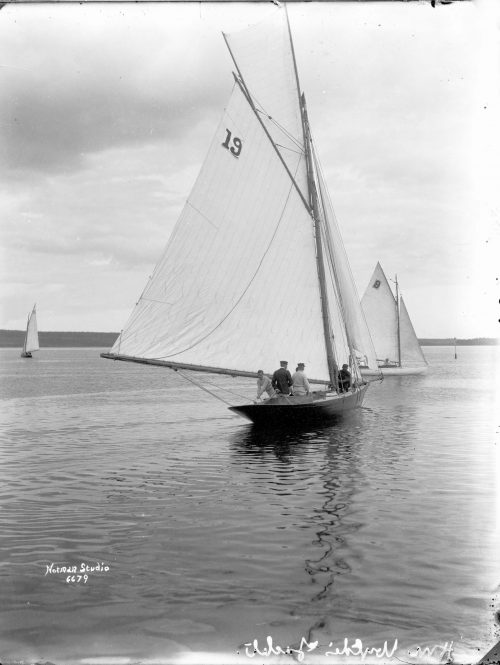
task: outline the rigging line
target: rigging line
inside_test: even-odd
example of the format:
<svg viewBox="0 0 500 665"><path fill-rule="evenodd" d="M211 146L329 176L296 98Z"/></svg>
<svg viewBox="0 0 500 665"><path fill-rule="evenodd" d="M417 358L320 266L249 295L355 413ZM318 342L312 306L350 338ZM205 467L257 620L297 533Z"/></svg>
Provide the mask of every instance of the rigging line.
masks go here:
<svg viewBox="0 0 500 665"><path fill-rule="evenodd" d="M250 96L254 105L254 109L256 113L267 117L271 122L276 127L299 149L294 151L293 148L279 144L275 142L276 146L301 155L304 153L304 147L301 145L299 140L294 137L291 133L265 110L264 106L248 88L247 92ZM226 108L225 113L237 127L239 127L238 122L228 113ZM254 104L258 104L259 108Z"/></svg>
<svg viewBox="0 0 500 665"><path fill-rule="evenodd" d="M276 146L276 145L270 133L262 119L261 119L248 89L235 59L226 37L223 32L225 40L234 63L238 72L239 78L233 73L235 80L259 122L264 132L269 140L282 164L290 178L304 205L309 214L313 214L310 207L289 168L283 156Z"/></svg>
<svg viewBox="0 0 500 665"><path fill-rule="evenodd" d="M158 357L158 359L162 359L171 358L194 348L210 336L225 322L240 303L255 279L273 243L280 226L294 186L291 182L288 194L276 226L266 249L247 285L235 303L221 320L208 332L205 335L189 346L173 354Z"/></svg>
<svg viewBox="0 0 500 665"><path fill-rule="evenodd" d="M326 196L326 200L329 206L329 209L331 212L333 220L337 228L339 229L339 224L336 215L334 207L328 190L325 186ZM342 241L342 249L346 259L346 263L354 290L356 295L359 301L359 295L355 283L349 261L348 261L344 246ZM316 151L314 145L313 146L314 154L316 163L320 174L324 182L326 183L326 179L324 175L324 171L321 164ZM340 232L336 235L340 236Z"/></svg>
<svg viewBox="0 0 500 665"><path fill-rule="evenodd" d="M284 150L288 150L288 151L301 156L303 155L303 151L301 149L300 151L294 150L291 148L278 143L276 143L276 146Z"/></svg>
<svg viewBox="0 0 500 665"><path fill-rule="evenodd" d="M335 271L331 255L332 249L325 236L325 242L327 249L328 266L329 274L331 280L336 303L342 315L346 327L341 329L341 341L347 349L351 358L355 359L355 363L348 363L351 365L351 369L356 379L361 379L361 375L359 371L356 354L347 329L347 323L344 304L336 286ZM337 360L339 366L341 366L337 356L336 360ZM323 229L322 231L323 236L325 235Z"/></svg>
<svg viewBox="0 0 500 665"><path fill-rule="evenodd" d="M251 401L251 398L248 397L248 395L243 395L233 390L226 388L225 388L214 383L209 381L207 381L208 384L220 390L224 391L242 398L243 399Z"/></svg>
<svg viewBox="0 0 500 665"><path fill-rule="evenodd" d="M187 199L186 203L194 210L204 218L211 226L217 230L219 230L217 226L205 215L195 206L193 205L189 199Z"/></svg>
<svg viewBox="0 0 500 665"><path fill-rule="evenodd" d="M284 134L293 143L299 148L301 153L305 152L304 151L304 147L297 138L293 137L295 136L265 110L263 105L249 90L249 93L254 101L261 107L256 109L257 113L266 116L268 120Z"/></svg>
<svg viewBox="0 0 500 665"><path fill-rule="evenodd" d="M355 378L360 378L354 347L347 323L347 312L344 300L342 296L338 271L338 266L336 265L333 241L328 224L328 217L324 197L324 191L325 187L318 169L317 155L313 153L314 163L319 177L319 194L323 223L320 228L320 232L323 237L326 250L328 267L336 301L340 311L344 324L343 337L350 355L353 360L350 367L354 369Z"/></svg>
<svg viewBox="0 0 500 665"><path fill-rule="evenodd" d="M244 86L248 94L251 98L256 113L264 115L286 136L304 153L304 145L300 143L300 140L296 137L272 116L266 111L265 107L261 102L251 91L238 68L238 66L226 39L226 43L237 69ZM297 78L297 90L299 94L299 109L300 107L300 93ZM293 52L293 44L291 44L292 48L292 54ZM260 107L258 109L256 105Z"/></svg>
<svg viewBox="0 0 500 665"><path fill-rule="evenodd" d="M172 303L165 301L158 300L150 298L143 296L141 296L140 300L154 303L171 306L173 304Z"/></svg>
<svg viewBox="0 0 500 665"><path fill-rule="evenodd" d="M332 246L331 239L326 229L327 219L323 203L321 187L320 188L320 199L322 203L323 220L324 222L321 228L321 232L327 252L328 264L330 274L334 288L334 292L337 304L341 313L345 328L345 338L350 352L353 353L352 345L347 327L347 321L346 310L340 287L338 273L334 255L334 251Z"/></svg>
<svg viewBox="0 0 500 665"><path fill-rule="evenodd" d="M212 395L212 396L230 406L232 404L226 400L218 395L211 391L200 383L193 379L187 376L180 370L173 370L178 372L183 378L195 385L199 388Z"/></svg>

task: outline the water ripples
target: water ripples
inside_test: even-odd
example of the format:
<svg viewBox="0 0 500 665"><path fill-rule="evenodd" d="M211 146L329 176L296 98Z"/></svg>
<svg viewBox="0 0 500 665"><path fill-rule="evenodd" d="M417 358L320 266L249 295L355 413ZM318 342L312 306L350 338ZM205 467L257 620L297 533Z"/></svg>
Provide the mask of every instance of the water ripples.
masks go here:
<svg viewBox="0 0 500 665"><path fill-rule="evenodd" d="M489 508L495 493L492 400L486 372L476 371L473 391L465 392L462 377L492 361L484 349L471 349L461 369L436 355L429 376L386 379L381 386L370 388L364 409L333 426L296 432L260 432L229 413L225 407L170 373L167 386L163 370L102 362L95 350L43 350L44 362L26 363L3 351L8 388L3 384L2 455L0 574L3 587L2 621L6 632L6 655L18 660L33 655L63 661L81 649L88 657L103 655L135 654L143 658L193 650L232 653L246 640L271 635L287 644L306 634L324 643L354 635L370 643L396 635L405 644L453 639L466 653L473 643L487 646L494 633L492 618L498 542ZM61 566L94 565L101 561L110 571L92 573L86 584L66 582L66 574L45 573L51 563ZM253 392L253 383L229 378L224 384L240 393Z"/></svg>

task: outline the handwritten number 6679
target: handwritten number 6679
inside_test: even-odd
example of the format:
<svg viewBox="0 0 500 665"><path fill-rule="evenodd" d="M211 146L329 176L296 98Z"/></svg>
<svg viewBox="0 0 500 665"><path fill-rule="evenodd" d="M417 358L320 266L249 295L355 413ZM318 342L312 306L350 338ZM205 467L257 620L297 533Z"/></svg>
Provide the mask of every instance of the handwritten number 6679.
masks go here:
<svg viewBox="0 0 500 665"><path fill-rule="evenodd" d="M86 584L88 580L88 576L89 575L86 574L82 575L69 575L65 578L67 583L73 582L74 583L78 583L82 581L83 579L83 583Z"/></svg>
<svg viewBox="0 0 500 665"><path fill-rule="evenodd" d="M225 140L222 144L223 147L230 150L230 151L236 158L240 155L242 147L242 142L240 138L236 137L232 137L232 132L228 129L226 129L226 136Z"/></svg>

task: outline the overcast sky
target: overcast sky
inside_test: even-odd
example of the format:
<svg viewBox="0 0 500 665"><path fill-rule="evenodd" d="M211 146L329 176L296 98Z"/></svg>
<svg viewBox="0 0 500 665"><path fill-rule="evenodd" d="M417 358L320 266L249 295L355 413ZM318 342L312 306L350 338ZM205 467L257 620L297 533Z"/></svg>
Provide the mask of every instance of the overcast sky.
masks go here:
<svg viewBox="0 0 500 665"><path fill-rule="evenodd" d="M120 331L158 260L199 169L232 88L232 63L221 34L261 20L275 8L268 4L117 4L7 5L0 11L0 66L2 161L0 192L2 275L0 328L20 329L36 300L40 330ZM357 286L361 296L378 260L389 278L396 274L418 337L470 337L498 335L498 247L500 208L495 193L500 179L498 130L499 22L496 0L433 7L427 2L289 4L289 12L302 86L306 93L315 141L330 190Z"/></svg>

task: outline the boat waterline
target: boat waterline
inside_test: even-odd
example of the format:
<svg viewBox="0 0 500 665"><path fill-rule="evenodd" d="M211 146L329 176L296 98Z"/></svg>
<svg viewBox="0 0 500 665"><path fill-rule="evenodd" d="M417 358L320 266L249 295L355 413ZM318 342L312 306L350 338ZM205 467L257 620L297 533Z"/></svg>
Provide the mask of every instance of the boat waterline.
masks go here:
<svg viewBox="0 0 500 665"><path fill-rule="evenodd" d="M274 422L298 424L312 422L316 420L336 420L346 412L361 406L369 384L365 384L347 393L326 393L324 397L303 402L301 397L282 397L267 400L263 403L229 407L234 412L250 420L256 424L263 424L268 425Z"/></svg>

